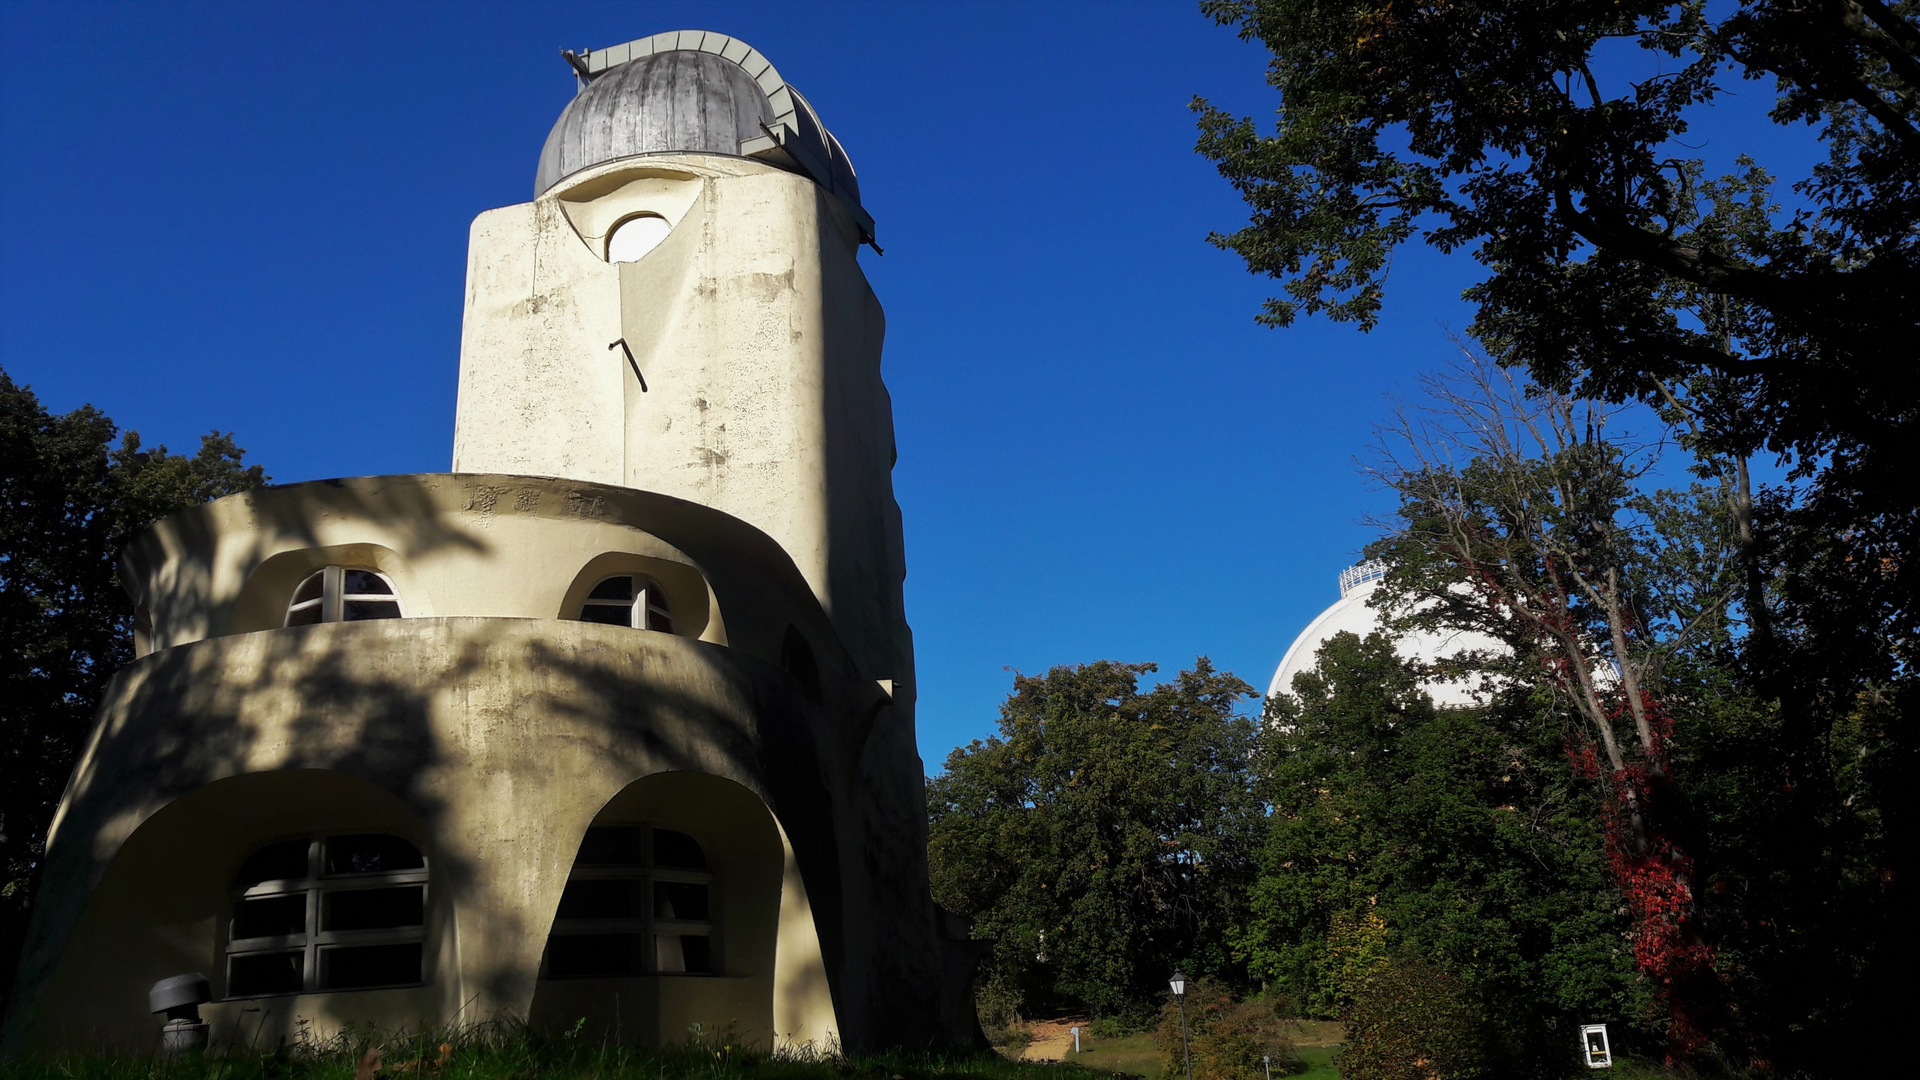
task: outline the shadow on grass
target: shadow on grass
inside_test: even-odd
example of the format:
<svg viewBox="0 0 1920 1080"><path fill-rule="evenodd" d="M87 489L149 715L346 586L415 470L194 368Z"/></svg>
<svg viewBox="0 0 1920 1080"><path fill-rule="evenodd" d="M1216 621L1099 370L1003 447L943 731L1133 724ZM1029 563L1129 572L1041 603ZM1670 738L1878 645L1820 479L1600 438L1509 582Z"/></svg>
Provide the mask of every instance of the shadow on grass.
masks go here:
<svg viewBox="0 0 1920 1080"><path fill-rule="evenodd" d="M641 1080L927 1080L937 1076L981 1080L1094 1080L1109 1074L1071 1064L1012 1062L991 1051L940 1053L899 1052L852 1056L809 1049L773 1052L734 1045L731 1034L691 1032L685 1041L659 1049L591 1040L578 1032L543 1038L519 1024L483 1023L455 1031L381 1031L368 1028L350 1029L324 1041L301 1039L267 1050L242 1045L220 1046L174 1058L106 1053L74 1054L6 1061L6 1075L23 1080Z"/></svg>

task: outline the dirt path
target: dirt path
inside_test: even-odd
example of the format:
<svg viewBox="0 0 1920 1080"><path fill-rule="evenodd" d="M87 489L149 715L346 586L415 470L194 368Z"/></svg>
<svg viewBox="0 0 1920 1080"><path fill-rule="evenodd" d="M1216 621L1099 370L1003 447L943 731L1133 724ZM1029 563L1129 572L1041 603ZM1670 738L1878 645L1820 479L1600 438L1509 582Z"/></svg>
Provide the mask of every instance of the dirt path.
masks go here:
<svg viewBox="0 0 1920 1080"><path fill-rule="evenodd" d="M1074 1046L1070 1029L1074 1026L1085 1028L1088 1022L1084 1017L1063 1017L1051 1020L1035 1021L1030 1026L1034 1040L1021 1052L1020 1059L1026 1061L1057 1062L1067 1057Z"/></svg>

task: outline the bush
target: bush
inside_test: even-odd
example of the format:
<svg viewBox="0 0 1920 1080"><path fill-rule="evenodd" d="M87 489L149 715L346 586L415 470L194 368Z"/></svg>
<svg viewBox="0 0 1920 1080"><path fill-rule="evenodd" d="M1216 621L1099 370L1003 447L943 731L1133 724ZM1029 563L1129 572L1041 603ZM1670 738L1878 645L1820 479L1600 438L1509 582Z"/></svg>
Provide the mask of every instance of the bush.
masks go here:
<svg viewBox="0 0 1920 1080"><path fill-rule="evenodd" d="M1354 998L1342 1012L1347 1040L1333 1061L1343 1080L1473 1080L1485 1071L1486 1022L1476 997L1467 985L1450 973L1421 962L1386 962L1358 985Z"/></svg>
<svg viewBox="0 0 1920 1080"><path fill-rule="evenodd" d="M1119 1039L1131 1034L1133 1029L1123 1017L1107 1016L1094 1019L1087 1026L1087 1033L1090 1037L1098 1039Z"/></svg>
<svg viewBox="0 0 1920 1080"><path fill-rule="evenodd" d="M1300 1063L1286 1025L1269 1000L1235 1001L1225 990L1209 982L1191 983L1185 1001L1185 1019L1192 1060L1193 1080L1264 1080L1267 1066L1262 1057L1271 1057L1271 1069L1277 1076L1299 1071ZM1181 1015L1178 1003L1169 1002L1162 1012L1155 1034L1167 1077L1184 1078L1181 1033Z"/></svg>
<svg viewBox="0 0 1920 1080"><path fill-rule="evenodd" d="M1016 1053L1024 1050L1033 1042L1034 1036L1031 1028L1015 1025L987 1030L988 1039L993 1045Z"/></svg>
<svg viewBox="0 0 1920 1080"><path fill-rule="evenodd" d="M1019 990L1009 979L990 978L977 984L975 992L976 1014L982 1030L992 1045L1020 1050L1032 1041L1032 1033L1020 1026L1022 1020L1019 1010L1022 1000Z"/></svg>

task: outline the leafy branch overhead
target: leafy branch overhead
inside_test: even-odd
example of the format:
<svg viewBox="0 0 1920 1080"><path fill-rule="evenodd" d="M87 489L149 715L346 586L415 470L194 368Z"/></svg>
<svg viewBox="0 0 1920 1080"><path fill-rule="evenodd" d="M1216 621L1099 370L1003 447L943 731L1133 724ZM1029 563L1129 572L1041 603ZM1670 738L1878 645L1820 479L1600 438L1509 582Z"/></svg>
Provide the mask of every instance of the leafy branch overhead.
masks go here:
<svg viewBox="0 0 1920 1080"><path fill-rule="evenodd" d="M1373 326L1384 301L1394 249L1415 237L1444 251L1468 251L1486 269L1466 294L1478 307L1470 330L1501 362L1527 364L1541 383L1607 400L1657 397L1658 387L1700 373L1765 381L1765 436L1774 450L1813 454L1879 444L1891 426L1909 425L1920 393L1910 374L1920 349L1920 28L1911 3L1744 1L1720 16L1700 2L1573 0L1550 4L1383 2L1379 0L1205 0L1203 12L1272 50L1268 79L1281 98L1273 133L1199 100L1200 148L1251 207L1249 224L1213 241L1282 283L1260 320L1281 327L1308 313ZM1710 185L1686 148L1709 107L1755 80L1777 84L1776 122L1811 125L1828 158L1783 193L1760 163Z"/></svg>

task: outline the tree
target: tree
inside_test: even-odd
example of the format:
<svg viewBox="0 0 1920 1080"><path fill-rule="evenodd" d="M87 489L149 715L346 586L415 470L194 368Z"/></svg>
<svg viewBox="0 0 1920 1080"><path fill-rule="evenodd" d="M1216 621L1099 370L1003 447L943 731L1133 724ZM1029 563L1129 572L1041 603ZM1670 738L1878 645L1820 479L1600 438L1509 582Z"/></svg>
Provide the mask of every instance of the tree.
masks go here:
<svg viewBox="0 0 1920 1080"><path fill-rule="evenodd" d="M1243 195L1254 216L1244 229L1212 239L1284 285L1260 318L1281 327L1306 312L1371 326L1383 303L1392 250L1416 237L1446 252L1468 249L1486 272L1465 294L1477 307L1470 331L1501 364L1526 368L1543 387L1601 402L1640 400L1670 410L1704 465L1736 479L1751 642L1742 650L1752 689L1781 703L1781 767L1800 821L1818 819L1833 800L1825 743L1858 694L1881 694L1912 676L1903 643L1920 636L1920 493L1907 464L1920 426L1920 102L1920 9L1903 0L1745 0L1712 10L1696 0L1584 0L1530 5L1339 0L1205 0L1202 10L1272 50L1269 81L1281 94L1274 134L1200 102L1200 150ZM1712 127L1711 107L1743 81L1773 80L1776 123L1809 126L1828 158L1781 192L1773 172L1744 157L1733 174L1711 181L1685 148ZM1764 451L1789 460L1801 485L1755 494L1747 485L1748 459ZM1883 869L1904 883L1920 868L1899 858ZM1911 704L1894 705L1903 725L1915 722ZM1659 71L1637 82L1623 72Z"/></svg>
<svg viewBox="0 0 1920 1080"><path fill-rule="evenodd" d="M1086 1006L1099 1015L1151 1016L1165 995L1165 977L1177 967L1243 987L1245 974L1226 952L1225 941L1240 918L1264 815L1251 790L1248 759L1255 725L1237 709L1253 692L1246 683L1201 659L1177 677L1142 692L1136 682L1156 666L1104 661L1015 678L1014 691L1002 707L998 736L956 749L928 785L931 871L936 901L974 918L976 936L996 943L983 980L1033 1007Z"/></svg>
<svg viewBox="0 0 1920 1080"><path fill-rule="evenodd" d="M1686 753L1662 766L1720 803L1687 816L1697 849L1695 915L1740 1006L1738 1055L1782 1069L1864 1071L1892 1065L1901 975L1920 963L1920 677L1911 660L1920 632L1920 492L1908 465L1920 422L1920 134L1920 9L1905 0L1740 0L1712 7L1692 0L1581 0L1545 5L1338 0L1207 0L1202 10L1270 48L1280 113L1271 135L1200 100L1200 147L1253 210L1247 227L1213 239L1283 285L1260 318L1279 327L1314 312L1369 328L1383 304L1392 251L1417 238L1445 252L1469 251L1482 269L1465 295L1477 308L1470 331L1501 365L1526 369L1544 390L1598 402L1642 401L1660 410L1726 507L1741 580L1730 626L1696 652L1659 660L1693 678L1686 714L1671 716ZM1763 163L1742 158L1732 174L1711 180L1688 148L1713 131L1715 101L1755 79L1774 83L1774 121L1807 127L1827 159L1783 185ZM1753 490L1749 461L1768 453L1791 466L1788 482Z"/></svg>
<svg viewBox="0 0 1920 1080"><path fill-rule="evenodd" d="M1630 928L1604 861L1599 790L1572 767L1564 748L1565 717L1533 685L1509 678L1485 708L1437 710L1388 635L1341 633L1322 646L1314 669L1297 675L1292 689L1271 699L1256 761L1261 792L1274 806L1245 932L1235 942L1254 972L1313 1016L1346 1017L1368 997L1363 1013L1379 1015L1384 1000L1367 989L1400 985L1408 969L1446 972L1451 1003L1424 1001L1418 1007L1482 1009L1496 1022L1495 1065L1505 1075L1553 1073L1567 1061L1567 1025L1599 1014L1640 1023L1651 1003L1620 940Z"/></svg>
<svg viewBox="0 0 1920 1080"><path fill-rule="evenodd" d="M1835 718L1812 756L1788 729L1805 725L1753 670L1759 619L1739 601L1750 593L1737 478L1708 459L1697 466L1720 483L1646 492L1644 470L1655 447L1632 450L1603 405L1566 397L1471 355L1446 376L1429 380L1428 406L1393 425L1376 476L1400 497L1396 520L1370 553L1395 564L1378 594L1391 626L1470 629L1504 642L1503 653L1461 658L1508 688L1529 687L1566 720L1563 743L1575 766L1598 789L1607 863L1632 922L1632 958L1665 1004L1669 1053L1685 1058L1708 1044L1739 1061L1812 1073L1856 1071L1895 1053L1885 1000L1907 976L1910 902L1886 871L1906 858L1913 834L1914 731L1900 725L1903 684L1826 705ZM1778 615L1796 608L1772 600L1793 583L1784 575L1765 583L1762 600Z"/></svg>
<svg viewBox="0 0 1920 1080"><path fill-rule="evenodd" d="M1271 997L1239 1001L1221 987L1207 980L1192 980L1183 1001L1167 1000L1162 1007L1153 1034L1165 1078L1183 1077L1189 1061L1194 1080L1264 1080L1271 1070L1285 1076L1305 1069L1289 1033L1290 1023L1276 1007L1285 1001Z"/></svg>
<svg viewBox="0 0 1920 1080"><path fill-rule="evenodd" d="M1485 1072L1486 1024L1477 1007L1472 989L1446 970L1416 963L1384 965L1363 982L1353 1003L1342 1013L1347 1038L1336 1058L1341 1080L1471 1080Z"/></svg>
<svg viewBox="0 0 1920 1080"><path fill-rule="evenodd" d="M230 434L209 433L194 456L170 454L164 446L145 451L136 432L120 434L111 420L89 405L59 416L48 412L33 393L0 370L0 746L6 783L0 785L0 959L10 971L22 945L47 828L92 721L99 695L112 674L131 660L134 611L115 574L118 548L157 517L229 493L261 486L268 481L259 465L246 466Z"/></svg>
<svg viewBox="0 0 1920 1080"><path fill-rule="evenodd" d="M1262 320L1283 327L1304 311L1371 326L1381 306L1392 249L1417 235L1446 252L1469 247L1488 274L1467 293L1479 306L1472 332L1504 362L1529 365L1540 382L1605 400L1657 397L1658 387L1702 372L1751 382L1768 441L1808 457L1834 453L1859 482L1882 488L1890 478L1872 476L1912 434L1920 391L1909 376L1920 348L1920 24L1909 2L1744 0L1717 15L1693 0L1576 0L1544 5L1297 0L1203 0L1202 11L1272 50L1269 81L1281 94L1274 135L1200 102L1200 147L1255 211L1248 226L1214 241L1239 253L1253 270L1282 279L1285 297L1269 300ZM1755 166L1734 184L1755 198L1718 203L1700 187L1697 166L1674 152L1733 80L1775 79L1777 123L1812 123L1830 158L1794 186L1803 208L1784 216L1765 199L1772 178ZM1723 298L1741 317L1713 322L1679 317L1676 292ZM1634 82L1619 73L1642 68L1615 56L1636 49L1662 73Z"/></svg>

